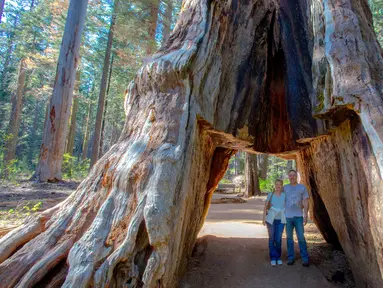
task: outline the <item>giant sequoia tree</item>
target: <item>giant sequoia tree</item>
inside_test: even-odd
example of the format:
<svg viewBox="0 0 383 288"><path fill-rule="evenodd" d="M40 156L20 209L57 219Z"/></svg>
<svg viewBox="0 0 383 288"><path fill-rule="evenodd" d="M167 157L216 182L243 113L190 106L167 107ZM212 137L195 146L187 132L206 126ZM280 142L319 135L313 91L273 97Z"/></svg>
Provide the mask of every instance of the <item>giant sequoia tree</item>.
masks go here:
<svg viewBox="0 0 383 288"><path fill-rule="evenodd" d="M383 107L383 64L380 47L373 32L371 14L366 0L309 0L257 0L245 1L185 0L180 18L168 41L139 72L127 90L125 127L117 143L95 164L88 177L67 200L13 231L0 240L0 287L27 287L48 285L67 287L174 287L183 271L209 207L211 196L226 168L230 157L238 150L280 154L295 154L304 181L310 188L314 219L329 242L339 242L349 258L357 283L362 286L378 287L382 285L383 258L382 171Z"/></svg>

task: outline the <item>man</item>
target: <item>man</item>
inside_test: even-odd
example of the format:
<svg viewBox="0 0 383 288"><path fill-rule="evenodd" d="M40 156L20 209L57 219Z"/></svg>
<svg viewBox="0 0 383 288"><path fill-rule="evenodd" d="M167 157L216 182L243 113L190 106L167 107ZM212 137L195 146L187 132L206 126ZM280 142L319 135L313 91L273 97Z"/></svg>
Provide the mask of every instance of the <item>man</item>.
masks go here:
<svg viewBox="0 0 383 288"><path fill-rule="evenodd" d="M293 234L295 228L296 233L298 240L302 262L302 266L309 267L309 260L306 241L304 235L304 227L307 223L308 215L308 209L309 205L308 202L309 196L307 188L302 184L297 183L297 172L294 170L289 170L288 176L290 184L284 186L284 191L286 195L286 208L285 212L286 216L287 252L288 250L288 265L293 265L295 258Z"/></svg>

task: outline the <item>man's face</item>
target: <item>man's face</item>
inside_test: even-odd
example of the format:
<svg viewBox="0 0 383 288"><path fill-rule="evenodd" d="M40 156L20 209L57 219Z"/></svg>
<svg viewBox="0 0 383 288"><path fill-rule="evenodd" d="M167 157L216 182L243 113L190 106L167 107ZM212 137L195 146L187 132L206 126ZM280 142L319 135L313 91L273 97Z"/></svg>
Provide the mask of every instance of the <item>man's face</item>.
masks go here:
<svg viewBox="0 0 383 288"><path fill-rule="evenodd" d="M292 171L290 173L289 171L288 177L291 185L292 184L296 184L297 182L297 173L293 171Z"/></svg>

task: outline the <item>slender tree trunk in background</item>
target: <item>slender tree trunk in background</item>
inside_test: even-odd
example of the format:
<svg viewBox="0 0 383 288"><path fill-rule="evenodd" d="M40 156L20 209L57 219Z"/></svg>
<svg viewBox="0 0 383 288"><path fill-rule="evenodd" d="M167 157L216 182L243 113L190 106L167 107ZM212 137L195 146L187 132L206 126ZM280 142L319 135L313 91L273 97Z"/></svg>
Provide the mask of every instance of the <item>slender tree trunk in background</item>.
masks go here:
<svg viewBox="0 0 383 288"><path fill-rule="evenodd" d="M155 37L157 25L158 16L159 8L159 0L154 0L150 5L150 15L148 27L149 27L148 32L148 43L146 53L148 55L150 55L155 52L156 48L156 44Z"/></svg>
<svg viewBox="0 0 383 288"><path fill-rule="evenodd" d="M4 8L5 0L0 0L0 24L2 21L2 17Z"/></svg>
<svg viewBox="0 0 383 288"><path fill-rule="evenodd" d="M267 177L268 167L269 155L265 154L258 154L257 157L258 157L259 167L259 177L262 179L266 179Z"/></svg>
<svg viewBox="0 0 383 288"><path fill-rule="evenodd" d="M74 143L76 131L77 114L79 103L79 96L80 76L81 74L79 68L76 74L76 77L75 90L77 94L78 95L74 96L73 103L71 111L71 115L70 122L71 122L67 141L66 149L66 153L68 153L72 155L74 147Z"/></svg>
<svg viewBox="0 0 383 288"><path fill-rule="evenodd" d="M26 74L26 59L22 59L20 62L16 94L12 98L12 110L10 116L9 126L8 131L8 138L5 145L4 162L9 164L15 157L16 147L20 125L21 116L22 108L22 101L25 82ZM9 173L5 170L6 176Z"/></svg>
<svg viewBox="0 0 383 288"><path fill-rule="evenodd" d="M91 101L88 106L88 111L86 121L85 131L84 135L84 139L82 145L82 160L84 160L87 158L88 148L89 130L90 119L92 104L91 106Z"/></svg>
<svg viewBox="0 0 383 288"><path fill-rule="evenodd" d="M105 103L105 107L103 115L102 125L101 134L99 151L99 155L98 158L101 158L104 152L103 150L104 142L105 125L107 109L108 105L108 99L110 88L111 79L112 75L113 67L114 57L112 54L111 61L109 74L108 81L106 95Z"/></svg>
<svg viewBox="0 0 383 288"><path fill-rule="evenodd" d="M245 172L246 182L245 195L246 197L250 197L256 195L260 195L261 193L259 185L258 173L257 162L257 156L256 154L252 154L246 153L245 160Z"/></svg>
<svg viewBox="0 0 383 288"><path fill-rule="evenodd" d="M78 109L79 104L79 100L78 96L75 96L73 100L73 104L72 106L70 130L69 131L67 144L66 149L66 153L73 154L75 136L76 132L76 117Z"/></svg>
<svg viewBox="0 0 383 288"><path fill-rule="evenodd" d="M106 114L108 103L108 99L106 99L105 102L105 107L103 115L102 124L100 139L99 149L99 153L98 158L101 158L103 154L104 138L105 134L104 128L105 130L105 122Z"/></svg>
<svg viewBox="0 0 383 288"><path fill-rule="evenodd" d="M38 100L36 100L33 123L31 133L31 147L29 147L28 152L28 164L31 166L33 162L33 156L35 151L36 145L36 134L37 126L39 118L42 101Z"/></svg>
<svg viewBox="0 0 383 288"><path fill-rule="evenodd" d="M69 116L71 108L76 71L79 59L79 51L88 2L88 0L71 0L69 6L58 63L55 82L53 90L53 94L50 100L49 116L45 123L44 128L43 139L40 151L39 162L35 172L34 179L44 182L49 181L57 181L61 180L61 173L62 163L66 140Z"/></svg>
<svg viewBox="0 0 383 288"><path fill-rule="evenodd" d="M162 45L164 45L168 39L170 35L172 22L173 4L173 0L167 0L167 5L163 21L163 30L162 41Z"/></svg>
<svg viewBox="0 0 383 288"><path fill-rule="evenodd" d="M116 122L113 122L112 127L111 145L111 146L117 142L119 135L118 130L116 126Z"/></svg>
<svg viewBox="0 0 383 288"><path fill-rule="evenodd" d="M114 9L112 17L108 36L108 40L105 55L102 75L97 112L95 125L93 141L92 146L92 150L90 166L91 168L96 163L99 158L100 151L101 131L102 125L102 121L105 107L105 100L106 92L110 61L111 54L113 42L114 32L114 28L116 21L118 1L116 1L114 5Z"/></svg>

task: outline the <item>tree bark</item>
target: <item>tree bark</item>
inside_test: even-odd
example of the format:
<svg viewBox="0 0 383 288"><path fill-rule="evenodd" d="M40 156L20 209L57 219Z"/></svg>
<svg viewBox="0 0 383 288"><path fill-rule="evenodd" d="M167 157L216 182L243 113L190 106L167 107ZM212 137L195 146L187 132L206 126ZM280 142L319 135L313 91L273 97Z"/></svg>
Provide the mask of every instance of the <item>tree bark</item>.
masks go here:
<svg viewBox="0 0 383 288"><path fill-rule="evenodd" d="M89 175L68 199L0 239L0 272L3 276L0 287L30 287L67 273L63 287L121 287L127 283L132 287L175 287L186 266L199 231L207 214L212 193L225 173L229 159L237 151L270 153L282 156L296 154L304 183L308 185L312 199L317 199L313 195L308 172L312 172L320 196L329 217L319 213L314 215L323 224L320 229L333 229L349 260L358 284L362 287L381 287L383 266L383 216L381 212L383 175L381 154L383 110L382 99L377 91L382 88L383 61L373 32L366 1L276 1L232 1L230 6L225 1L186 0L180 18L167 44L146 63L129 86L125 102L126 122L118 142L95 164Z"/></svg>
<svg viewBox="0 0 383 288"><path fill-rule="evenodd" d="M168 39L170 35L172 22L173 6L173 0L166 0L167 4L164 17L163 18L163 26L162 41L162 45L164 45Z"/></svg>
<svg viewBox="0 0 383 288"><path fill-rule="evenodd" d="M89 130L90 118L92 107L91 103L89 103L88 108L87 116L86 121L85 131L84 135L84 139L82 145L82 160L84 160L87 158L88 148Z"/></svg>
<svg viewBox="0 0 383 288"><path fill-rule="evenodd" d="M42 106L42 101L36 99L36 104L34 110L34 115L32 127L31 132L31 144L28 150L28 161L29 165L32 165L33 161L34 154L36 147L36 132L41 108L43 105Z"/></svg>
<svg viewBox="0 0 383 288"><path fill-rule="evenodd" d="M245 164L246 186L245 192L245 196L248 198L252 196L259 195L261 195L261 191L259 185L258 175L257 160L257 156L256 154L252 154L246 153Z"/></svg>
<svg viewBox="0 0 383 288"><path fill-rule="evenodd" d="M159 8L159 0L154 0L150 5L150 14L148 28L149 26L148 33L148 41L146 53L147 55L151 55L156 49L156 43L155 39L157 24Z"/></svg>
<svg viewBox="0 0 383 288"><path fill-rule="evenodd" d="M265 180L267 178L268 168L269 155L267 154L259 154L258 156L257 154L259 165L259 176L260 178Z"/></svg>
<svg viewBox="0 0 383 288"><path fill-rule="evenodd" d="M12 100L12 109L10 117L7 139L5 146L4 157L4 162L8 165L11 161L15 159L16 147L20 125L22 110L22 105L24 86L25 86L26 70L27 66L25 57L20 62L16 92ZM5 168L3 176L7 177L8 172Z"/></svg>
<svg viewBox="0 0 383 288"><path fill-rule="evenodd" d="M104 145L105 129L106 116L108 104L108 98L110 89L111 77L112 77L113 65L114 56L112 55L109 74L108 79L107 89L106 94L105 107L103 115L102 126L101 131L101 135L99 151L99 159L104 153L104 148L103 150Z"/></svg>
<svg viewBox="0 0 383 288"><path fill-rule="evenodd" d="M58 63L55 82L53 90L53 94L50 100L49 116L45 123L42 144L40 150L39 162L33 178L43 182L50 181L58 181L62 179L61 174L62 160L65 149L66 140L70 110L72 103L74 85L76 70L79 59L79 50L85 19L88 0L71 0L69 7Z"/></svg>
<svg viewBox="0 0 383 288"><path fill-rule="evenodd" d="M73 103L71 111L71 121L68 137L66 149L66 153L73 154L75 136L76 132L76 116L78 109L79 103L79 99L76 95L73 100Z"/></svg>
<svg viewBox="0 0 383 288"><path fill-rule="evenodd" d="M66 153L68 153L72 155L74 146L74 139L76 135L76 131L77 113L79 101L80 91L79 92L80 87L80 83L81 79L80 80L81 75L80 70L77 70L76 76L75 89L77 93L73 100L72 111L70 118L70 125L67 143L66 148Z"/></svg>
<svg viewBox="0 0 383 288"><path fill-rule="evenodd" d="M78 70L76 74L76 81L75 85L77 93L77 96L74 96L73 103L71 111L71 121L67 142L66 149L66 153L73 154L75 136L76 132L76 123L77 117L76 117L78 109L79 104L79 100L78 95L79 97L80 76L81 74L79 70Z"/></svg>
<svg viewBox="0 0 383 288"><path fill-rule="evenodd" d="M112 16L108 37L107 46L106 48L104 62L102 76L101 80L99 98L96 119L94 133L92 148L92 152L90 166L91 168L96 163L99 158L100 150L101 132L102 126L102 122L105 106L105 99L106 93L107 83L109 72L110 60L113 42L114 33L114 29L116 21L118 1L116 1L114 5L114 10Z"/></svg>

